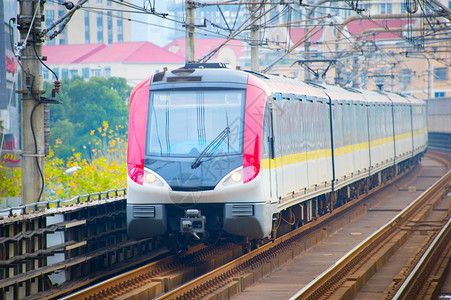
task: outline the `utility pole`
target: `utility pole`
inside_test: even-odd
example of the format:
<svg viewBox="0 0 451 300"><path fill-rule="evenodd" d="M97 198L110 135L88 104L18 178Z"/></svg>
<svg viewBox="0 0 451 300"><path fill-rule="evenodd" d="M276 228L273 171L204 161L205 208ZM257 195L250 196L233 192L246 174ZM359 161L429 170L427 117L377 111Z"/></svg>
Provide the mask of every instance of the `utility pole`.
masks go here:
<svg viewBox="0 0 451 300"><path fill-rule="evenodd" d="M251 37L251 69L252 71L257 72L259 68L258 45L259 37L258 26L255 24L257 20L258 19L256 15L257 9L257 4L253 2L251 12L252 16L251 18L253 25L252 24Z"/></svg>
<svg viewBox="0 0 451 300"><path fill-rule="evenodd" d="M37 56L42 56L42 46L40 36L42 20L43 6L43 2L39 1L20 1L20 12L18 18L18 23L20 31L20 38L23 44L19 47L22 51L20 57L23 72L22 77L22 112L22 200L23 204L28 204L40 201L39 197L43 188L44 183L41 178L41 173L44 177L44 158L45 154L44 145L44 105L39 102L43 85L41 76L39 75L40 67ZM32 124L29 122L32 118Z"/></svg>
<svg viewBox="0 0 451 300"><path fill-rule="evenodd" d="M196 60L195 55L195 5L194 1L187 0L185 2L186 20L186 24L185 55L185 62L193 62Z"/></svg>

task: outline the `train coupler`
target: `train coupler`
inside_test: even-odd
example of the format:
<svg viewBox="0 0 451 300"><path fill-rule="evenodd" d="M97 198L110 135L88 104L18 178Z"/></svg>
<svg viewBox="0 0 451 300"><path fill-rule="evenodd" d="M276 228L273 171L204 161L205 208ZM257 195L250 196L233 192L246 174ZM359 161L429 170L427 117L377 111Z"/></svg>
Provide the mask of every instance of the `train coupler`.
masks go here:
<svg viewBox="0 0 451 300"><path fill-rule="evenodd" d="M202 216L201 211L197 209L189 209L185 211L185 216L180 219L180 233L185 234L191 234L197 239L201 239L200 234L203 238L205 234L205 226L206 220L205 216Z"/></svg>

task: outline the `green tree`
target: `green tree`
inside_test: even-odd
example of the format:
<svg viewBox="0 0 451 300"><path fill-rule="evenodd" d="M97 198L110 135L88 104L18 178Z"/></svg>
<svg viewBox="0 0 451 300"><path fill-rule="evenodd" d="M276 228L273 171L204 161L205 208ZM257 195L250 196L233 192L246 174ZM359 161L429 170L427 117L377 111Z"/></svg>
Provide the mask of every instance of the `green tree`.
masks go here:
<svg viewBox="0 0 451 300"><path fill-rule="evenodd" d="M108 133L103 125L105 121L108 127L116 129L115 134L124 139L127 133L128 115L128 100L132 87L128 86L124 78L105 78L95 77L87 81L78 77L70 80L62 80L61 85L60 92L56 98L63 103L59 105L52 105L50 115L50 142L53 147L56 157L66 160L70 158L75 151L81 153L83 159L93 159L93 153L99 150L98 145L94 145L94 140L98 141L101 140L105 141L108 137ZM46 82L45 86L46 92L50 92L52 85Z"/></svg>

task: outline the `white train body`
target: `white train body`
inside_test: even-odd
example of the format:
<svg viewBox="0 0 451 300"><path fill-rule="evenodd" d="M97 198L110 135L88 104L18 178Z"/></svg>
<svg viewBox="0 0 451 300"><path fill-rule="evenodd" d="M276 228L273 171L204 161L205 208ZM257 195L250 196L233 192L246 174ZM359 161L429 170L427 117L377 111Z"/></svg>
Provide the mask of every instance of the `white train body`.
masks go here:
<svg viewBox="0 0 451 300"><path fill-rule="evenodd" d="M131 238L171 235L193 235L201 238L217 232L260 239L272 235L281 219L290 225L301 224L326 211L325 205L337 205L340 197L351 198L354 189L364 188L369 189L382 182L390 173L402 171L403 165L415 161L427 148L426 106L420 99L393 94L306 83L283 78L220 68L188 66L171 72L159 73L137 86L132 93L130 104L127 218Z"/></svg>

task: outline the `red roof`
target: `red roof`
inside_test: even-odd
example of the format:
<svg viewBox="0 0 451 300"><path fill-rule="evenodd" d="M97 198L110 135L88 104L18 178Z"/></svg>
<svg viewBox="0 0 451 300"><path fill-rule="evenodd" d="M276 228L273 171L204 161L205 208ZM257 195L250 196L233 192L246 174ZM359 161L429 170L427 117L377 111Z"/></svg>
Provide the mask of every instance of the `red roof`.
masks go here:
<svg viewBox="0 0 451 300"><path fill-rule="evenodd" d="M42 50L43 56L47 56L47 63L52 64L75 63L79 62L88 56L93 54L106 47L106 45L102 44L79 44L75 45L43 45Z"/></svg>
<svg viewBox="0 0 451 300"><path fill-rule="evenodd" d="M289 28L289 32L292 44L294 44L298 42L302 39L304 40L305 39L305 35L308 31L308 30L304 28L300 28L292 27L294 28ZM322 40L323 39L323 35L325 31L320 27L316 28L318 29L312 31L309 35L310 40L310 43L315 43ZM301 46L304 47L303 44L302 42Z"/></svg>
<svg viewBox="0 0 451 300"><path fill-rule="evenodd" d="M84 59L82 63L113 62L133 62L140 63L163 62L183 63L184 59L156 45L149 42L125 42L123 43L113 43L103 49Z"/></svg>
<svg viewBox="0 0 451 300"><path fill-rule="evenodd" d="M374 21L365 19L359 19L350 22L345 27L343 31L348 32L354 37L358 37L359 35L364 34L361 38L364 39L374 39L378 40L391 39L398 39L402 38L401 33L395 29L404 28L410 23L411 24L415 23L415 20L399 19L375 20ZM304 36L308 29L293 27L295 28L289 28L290 37L293 44L299 41ZM320 42L324 39L323 36L325 32L324 28L318 27L319 31L315 30L312 30L313 36L310 36L310 42L313 44ZM383 31L384 27L387 31ZM301 44L302 48L303 44Z"/></svg>
<svg viewBox="0 0 451 300"><path fill-rule="evenodd" d="M401 32L397 31L394 31L394 29L406 27L409 23L412 24L416 22L414 20L400 19L376 20L373 21L364 19L362 20L356 20L351 22L346 26L348 31L354 36L357 36L364 33L365 35L361 39L375 39L379 40L388 39L402 39ZM377 28L378 32L371 33L371 30L376 30ZM380 32L380 30L385 28L387 30L384 32Z"/></svg>
<svg viewBox="0 0 451 300"><path fill-rule="evenodd" d="M200 59L214 49L220 45L225 39L204 38L200 38L195 40L195 45L196 59ZM180 57L185 58L185 39L177 39L163 47L168 51ZM244 42L237 40L231 40L224 46L232 49L237 57L241 57L245 55L245 51ZM212 57L216 57L219 51Z"/></svg>
<svg viewBox="0 0 451 300"><path fill-rule="evenodd" d="M166 62L183 63L185 59L149 42L126 42L124 43L114 43L109 45L99 44L84 44L43 46L43 55L48 57L47 62L51 64L78 63L91 63L114 62L133 62L137 63Z"/></svg>

